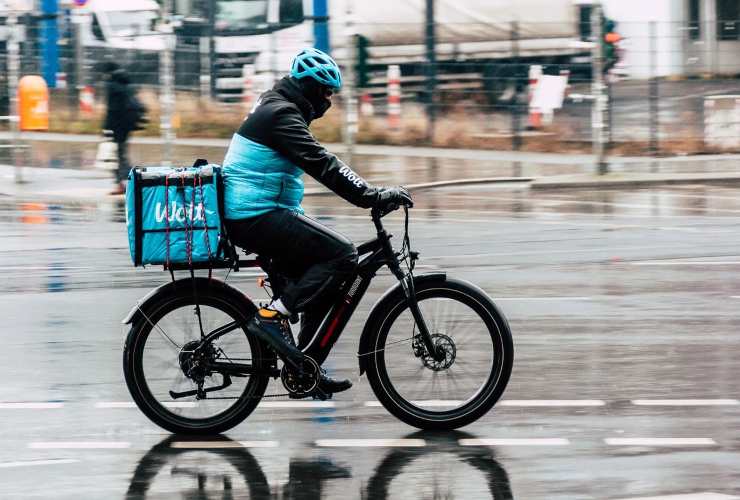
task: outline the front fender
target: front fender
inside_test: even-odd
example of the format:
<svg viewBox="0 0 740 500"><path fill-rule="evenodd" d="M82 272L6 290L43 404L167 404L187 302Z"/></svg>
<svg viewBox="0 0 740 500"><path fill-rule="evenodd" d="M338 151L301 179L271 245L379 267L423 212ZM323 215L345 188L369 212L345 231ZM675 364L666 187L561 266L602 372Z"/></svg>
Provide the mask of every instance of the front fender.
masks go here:
<svg viewBox="0 0 740 500"><path fill-rule="evenodd" d="M193 290L195 284L195 290L200 294L211 294L215 293L227 295L232 303L239 304L248 314L252 314L257 311L257 308L251 300L239 290L217 279L197 277L193 285L193 278L182 279L166 283L152 290L135 304L123 320L121 324L132 324L139 320L144 318L147 311L164 296L172 295L183 290Z"/></svg>
<svg viewBox="0 0 740 500"><path fill-rule="evenodd" d="M371 349L371 340L375 332L376 325L380 319L380 316L390 303L395 303L399 300L404 297L404 293L400 281L384 293L372 308L364 327L361 336L358 351L358 357L360 372L360 376L366 371L368 354ZM442 282L446 281L446 273L440 272L438 273L426 273L414 277L414 285L416 289L427 283Z"/></svg>

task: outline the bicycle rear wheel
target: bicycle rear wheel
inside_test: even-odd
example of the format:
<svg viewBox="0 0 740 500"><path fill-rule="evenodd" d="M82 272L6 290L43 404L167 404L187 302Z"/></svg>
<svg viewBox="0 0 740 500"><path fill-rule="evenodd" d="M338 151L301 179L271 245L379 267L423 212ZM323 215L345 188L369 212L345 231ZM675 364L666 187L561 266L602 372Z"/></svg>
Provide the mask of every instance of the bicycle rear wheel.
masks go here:
<svg viewBox="0 0 740 500"><path fill-rule="evenodd" d="M227 387L205 393L205 400L196 394L175 398L171 393L195 392L201 381L201 389L218 388L227 380L223 374L202 370L203 363L208 361L248 364L258 371L266 364L263 345L246 332L247 312L234 305L234 299L216 287L211 287L207 293L202 289L198 295L200 320L195 312L195 300L192 287L182 286L177 292L166 295L133 324L126 341L124 353L124 372L128 388L137 406L156 424L172 432L188 434L213 434L222 432L240 423L254 410L264 393L269 379L264 374L253 374L242 377L230 376L231 384ZM213 341L201 346L201 323L204 334L229 325L232 330Z"/></svg>
<svg viewBox="0 0 740 500"><path fill-rule="evenodd" d="M487 295L473 284L448 278L445 282L429 282L416 286L416 297L435 344L445 352L445 358L437 362L426 353L418 329L404 297L399 296L397 301L388 302L373 330L378 332L372 342L368 363L368 378L379 401L394 415L408 424L422 429L445 430L459 428L476 420L490 410L501 396L509 380L513 362L513 344L508 323Z"/></svg>

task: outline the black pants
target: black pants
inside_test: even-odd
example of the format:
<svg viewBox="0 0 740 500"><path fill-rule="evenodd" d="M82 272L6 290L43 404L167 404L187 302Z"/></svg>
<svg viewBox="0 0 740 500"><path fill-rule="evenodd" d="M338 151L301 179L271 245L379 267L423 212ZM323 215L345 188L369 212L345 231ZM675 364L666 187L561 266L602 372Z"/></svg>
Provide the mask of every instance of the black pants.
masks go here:
<svg viewBox="0 0 740 500"><path fill-rule="evenodd" d="M128 157L128 134L116 134L114 137L117 147L118 167L116 171L116 181L121 182L127 179L130 168Z"/></svg>
<svg viewBox="0 0 740 500"><path fill-rule="evenodd" d="M258 255L271 258L275 261L277 268L291 279L279 297L287 309L292 313L303 312L307 305L325 298L335 292L340 284L355 270L358 262L358 251L349 239L310 218L285 209L279 209L254 218L238 220L226 220L228 234L234 244Z"/></svg>

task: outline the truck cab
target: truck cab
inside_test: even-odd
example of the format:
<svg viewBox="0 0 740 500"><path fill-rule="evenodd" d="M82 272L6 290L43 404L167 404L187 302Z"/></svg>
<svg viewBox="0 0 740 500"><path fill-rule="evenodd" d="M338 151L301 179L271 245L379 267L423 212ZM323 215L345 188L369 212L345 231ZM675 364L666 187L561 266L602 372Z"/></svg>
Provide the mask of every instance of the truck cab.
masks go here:
<svg viewBox="0 0 740 500"><path fill-rule="evenodd" d="M84 7L73 9L72 14L82 26L82 42L84 47L96 47L116 49L127 49L161 51L164 47L164 39L156 30L156 23L160 16L160 8L155 0L128 0L124 1L108 0L89 0Z"/></svg>

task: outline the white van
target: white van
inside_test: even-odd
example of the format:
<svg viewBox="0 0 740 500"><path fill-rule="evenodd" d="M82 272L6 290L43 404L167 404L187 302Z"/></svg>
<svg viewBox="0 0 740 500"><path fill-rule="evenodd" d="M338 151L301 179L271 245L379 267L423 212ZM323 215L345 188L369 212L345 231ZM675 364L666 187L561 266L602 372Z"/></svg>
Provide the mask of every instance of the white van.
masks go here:
<svg viewBox="0 0 740 500"><path fill-rule="evenodd" d="M162 51L164 47L164 37L156 31L156 23L160 16L160 6L155 0L88 0L84 7L72 7L73 20L83 26L82 35L82 42L84 47L96 47L118 49L130 49L156 51Z"/></svg>

